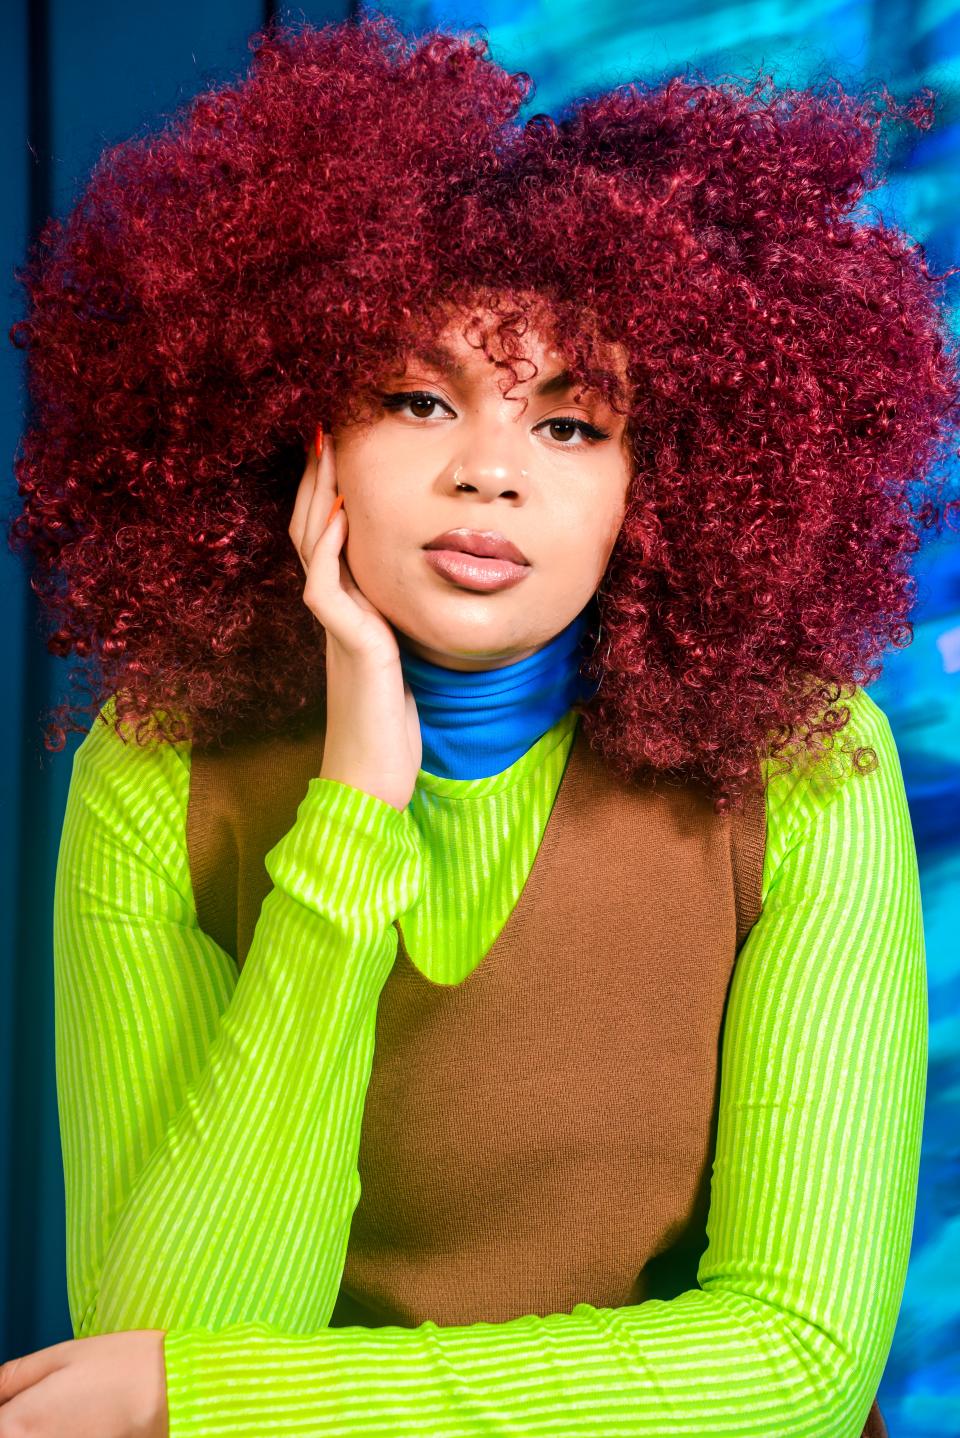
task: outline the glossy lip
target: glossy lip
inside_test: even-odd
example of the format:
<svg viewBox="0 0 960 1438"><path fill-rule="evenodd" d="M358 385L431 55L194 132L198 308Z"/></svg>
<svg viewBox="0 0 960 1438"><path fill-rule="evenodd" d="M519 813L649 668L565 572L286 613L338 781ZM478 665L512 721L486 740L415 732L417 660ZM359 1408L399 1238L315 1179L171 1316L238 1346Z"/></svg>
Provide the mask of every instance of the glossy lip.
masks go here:
<svg viewBox="0 0 960 1438"><path fill-rule="evenodd" d="M423 547L428 550L455 550L481 558L497 558L523 565L530 563L525 556L506 536L496 531L479 531L462 527L446 531L436 536Z"/></svg>
<svg viewBox="0 0 960 1438"><path fill-rule="evenodd" d="M531 570L531 566L507 560L480 557L449 549L425 549L425 557L428 563L438 574L463 588L480 592L490 592L512 587L521 581Z"/></svg>

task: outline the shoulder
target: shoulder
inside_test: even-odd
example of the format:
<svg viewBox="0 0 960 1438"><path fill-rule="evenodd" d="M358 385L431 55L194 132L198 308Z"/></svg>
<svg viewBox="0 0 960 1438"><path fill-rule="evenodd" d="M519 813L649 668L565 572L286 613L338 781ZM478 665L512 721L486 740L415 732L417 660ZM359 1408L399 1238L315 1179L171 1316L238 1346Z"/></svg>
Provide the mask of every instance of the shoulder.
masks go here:
<svg viewBox="0 0 960 1438"><path fill-rule="evenodd" d="M850 716L843 728L834 735L832 749L818 756L801 755L788 772L781 772L780 764L767 759L764 764L768 818L785 807L812 812L837 801L851 784L871 783L874 789L902 781L898 751L887 716L868 692L859 685L851 697L842 701ZM861 756L861 769L855 768L854 757L856 750L872 750L875 757Z"/></svg>
<svg viewBox="0 0 960 1438"><path fill-rule="evenodd" d="M117 723L116 694L111 694L103 704L74 754L73 767L110 776L136 773L145 779L163 774L175 782L190 775L190 743L176 744L166 739L155 738L138 740L132 727ZM162 725L164 716L160 713L157 717Z"/></svg>
<svg viewBox="0 0 960 1438"><path fill-rule="evenodd" d="M178 884L183 880L185 859L185 825L190 783L190 744L152 738L149 742L139 742L131 728L117 724L115 695L108 697L74 754L65 821L75 831L117 841L164 869Z"/></svg>
<svg viewBox="0 0 960 1438"><path fill-rule="evenodd" d="M767 840L766 844L765 889L787 854L800 844L821 835L825 844L841 830L847 838L866 828L909 826L909 813L898 749L887 715L865 689L858 685L853 695L841 703L849 712L849 720L834 737L831 751L814 759L804 755L789 772L778 772L779 766L765 764ZM857 750L872 751L861 754L858 768L854 761Z"/></svg>

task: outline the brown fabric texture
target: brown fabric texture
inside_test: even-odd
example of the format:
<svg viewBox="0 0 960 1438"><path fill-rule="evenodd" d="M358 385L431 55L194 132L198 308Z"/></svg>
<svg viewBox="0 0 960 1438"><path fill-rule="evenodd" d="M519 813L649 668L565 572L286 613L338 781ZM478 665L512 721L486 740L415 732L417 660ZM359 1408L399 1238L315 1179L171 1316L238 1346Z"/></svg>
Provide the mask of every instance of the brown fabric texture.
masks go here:
<svg viewBox="0 0 960 1438"><path fill-rule="evenodd" d="M737 952L759 915L766 833L764 797L758 792L741 814L715 815L705 788L663 780L624 785L589 748L579 722L557 795L525 886L503 929L477 967L460 984L436 984L415 966L398 921L398 955L379 998L374 1058L365 1101L358 1161L361 1187L331 1327L471 1323L571 1311L578 1302L613 1308L694 1289L703 1251L716 1135L723 1020ZM292 826L310 778L321 772L323 725L298 738L280 737L192 753L186 840L199 922L242 967L270 881L262 859ZM887 1438L876 1400L862 1438Z"/></svg>

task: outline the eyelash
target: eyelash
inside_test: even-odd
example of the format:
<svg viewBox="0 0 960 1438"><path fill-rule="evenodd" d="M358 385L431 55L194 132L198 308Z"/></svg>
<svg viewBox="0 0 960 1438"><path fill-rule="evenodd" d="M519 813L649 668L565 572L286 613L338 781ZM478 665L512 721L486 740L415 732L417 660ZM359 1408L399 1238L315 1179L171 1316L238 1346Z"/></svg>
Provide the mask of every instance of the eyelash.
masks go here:
<svg viewBox="0 0 960 1438"><path fill-rule="evenodd" d="M399 411L411 401L416 400L447 406L439 397L424 391L386 393L381 392L379 396L385 409L392 411ZM609 438L609 433L573 416L556 416L542 423L547 426L554 424L573 425L583 436L586 443L593 444ZM564 441L556 441L561 447L574 448L579 446L569 444ZM427 417L412 417L422 419Z"/></svg>

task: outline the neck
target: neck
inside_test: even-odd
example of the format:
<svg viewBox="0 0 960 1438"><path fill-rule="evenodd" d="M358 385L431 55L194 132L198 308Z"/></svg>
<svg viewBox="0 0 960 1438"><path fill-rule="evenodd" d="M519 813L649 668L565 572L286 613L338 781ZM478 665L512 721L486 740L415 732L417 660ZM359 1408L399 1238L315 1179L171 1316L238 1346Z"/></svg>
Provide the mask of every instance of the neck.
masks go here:
<svg viewBox="0 0 960 1438"><path fill-rule="evenodd" d="M423 746L422 769L441 777L460 779L488 777L511 766L579 700L590 697L596 688L580 675L580 666L588 655L584 641L593 616L592 602L563 630L528 658L496 668L474 671L454 670L425 660L409 652L398 634L402 670L417 703Z"/></svg>

